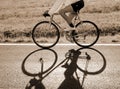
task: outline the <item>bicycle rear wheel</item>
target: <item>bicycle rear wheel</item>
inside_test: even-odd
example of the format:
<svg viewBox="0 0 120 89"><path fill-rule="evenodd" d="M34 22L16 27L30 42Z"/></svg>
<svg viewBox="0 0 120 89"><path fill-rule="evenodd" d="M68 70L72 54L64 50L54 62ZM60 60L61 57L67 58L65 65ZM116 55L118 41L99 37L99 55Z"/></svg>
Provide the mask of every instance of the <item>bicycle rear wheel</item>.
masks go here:
<svg viewBox="0 0 120 89"><path fill-rule="evenodd" d="M103 54L99 51L93 48L79 48L81 49L77 49L83 54L80 55L77 63L78 67L78 69L84 73L92 75L95 75L100 73L104 71L106 67L106 60ZM90 58L90 60L86 60L88 59L82 57L82 56L86 56L85 52L86 53L89 54Z"/></svg>
<svg viewBox="0 0 120 89"><path fill-rule="evenodd" d="M98 40L99 39L99 35L100 33L98 28L97 25L92 22L88 21L83 21L79 23L76 25L76 31L72 34L74 35L73 38L74 42L79 46L86 48L91 46L95 44Z"/></svg>
<svg viewBox="0 0 120 89"><path fill-rule="evenodd" d="M59 40L60 36L60 33L56 25L52 23L51 22L51 25L49 21L43 21L41 22L37 24L36 24L32 31L32 38L35 44L40 47L43 48L50 48L54 46Z"/></svg>
<svg viewBox="0 0 120 89"><path fill-rule="evenodd" d="M22 69L23 73L29 76L37 76L41 74L43 74L47 72L51 69L52 69L55 64L57 61L57 54L54 50L50 49L39 49L37 50L36 50L32 52L26 56L22 63Z"/></svg>

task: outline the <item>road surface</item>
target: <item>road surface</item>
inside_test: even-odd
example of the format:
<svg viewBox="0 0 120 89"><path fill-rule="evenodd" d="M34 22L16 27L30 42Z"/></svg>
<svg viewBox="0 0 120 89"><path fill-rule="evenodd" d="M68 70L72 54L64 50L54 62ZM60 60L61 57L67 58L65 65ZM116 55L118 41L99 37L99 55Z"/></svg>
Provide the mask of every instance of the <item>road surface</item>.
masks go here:
<svg viewBox="0 0 120 89"><path fill-rule="evenodd" d="M28 82L31 78L23 74L21 70L21 64L24 58L31 52L37 49L40 49L35 45L0 45L0 89L24 89L24 88ZM107 62L107 66L105 70L105 71L100 74L92 76L88 76L85 82L85 89L120 89L120 53L120 46L114 46L106 45L108 46L101 45L103 46L98 45L100 46L96 46L92 47L100 51L105 57ZM59 68L52 74L50 75L55 76L49 80L47 79L43 81L47 82L47 88L45 89L49 89L50 87L53 89L57 89L57 86L63 81L59 79L61 78L59 77L64 77L63 72L64 70L60 68ZM79 47L75 45L59 45L52 48L52 49L56 51L58 55L58 60L62 60L64 57L64 55L68 50L73 49L78 49ZM59 80L57 83L56 79ZM46 55L48 55L47 53Z"/></svg>

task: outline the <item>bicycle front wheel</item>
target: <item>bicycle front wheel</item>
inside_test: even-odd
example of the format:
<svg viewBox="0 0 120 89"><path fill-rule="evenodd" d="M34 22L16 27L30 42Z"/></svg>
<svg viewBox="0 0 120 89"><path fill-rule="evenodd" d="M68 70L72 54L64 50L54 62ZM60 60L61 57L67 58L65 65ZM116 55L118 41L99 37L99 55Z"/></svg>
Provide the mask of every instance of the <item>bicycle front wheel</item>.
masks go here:
<svg viewBox="0 0 120 89"><path fill-rule="evenodd" d="M41 75L47 72L51 69L53 68L57 61L57 57L58 58L57 54L54 50L50 49L40 49L36 50L32 52L26 56L22 63L22 69L23 73L29 76L39 76L41 73Z"/></svg>
<svg viewBox="0 0 120 89"><path fill-rule="evenodd" d="M75 34L73 37L74 42L79 46L86 48L91 46L95 44L98 40L99 39L99 35L100 33L98 28L97 25L90 21L83 21L81 22L76 25L76 29L75 33L72 34Z"/></svg>
<svg viewBox="0 0 120 89"><path fill-rule="evenodd" d="M43 48L50 48L54 46L59 40L60 36L60 33L56 25L52 23L51 23L48 21L43 21L39 23L35 25L35 26L32 31L32 38L35 44L40 47Z"/></svg>

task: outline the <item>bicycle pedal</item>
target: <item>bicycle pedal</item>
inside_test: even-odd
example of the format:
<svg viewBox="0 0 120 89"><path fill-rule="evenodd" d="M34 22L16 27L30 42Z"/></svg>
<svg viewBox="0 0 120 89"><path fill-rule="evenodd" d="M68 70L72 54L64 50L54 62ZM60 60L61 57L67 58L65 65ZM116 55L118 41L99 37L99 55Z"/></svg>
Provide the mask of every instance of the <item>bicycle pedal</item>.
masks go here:
<svg viewBox="0 0 120 89"><path fill-rule="evenodd" d="M78 38L77 34L78 33L74 31L76 30L68 30L70 31L65 31L66 37L66 39L72 43L74 43L73 36L77 36L75 37Z"/></svg>
<svg viewBox="0 0 120 89"><path fill-rule="evenodd" d="M77 34L78 36L78 34L74 29L71 34L73 35L71 36L76 36L78 38Z"/></svg>

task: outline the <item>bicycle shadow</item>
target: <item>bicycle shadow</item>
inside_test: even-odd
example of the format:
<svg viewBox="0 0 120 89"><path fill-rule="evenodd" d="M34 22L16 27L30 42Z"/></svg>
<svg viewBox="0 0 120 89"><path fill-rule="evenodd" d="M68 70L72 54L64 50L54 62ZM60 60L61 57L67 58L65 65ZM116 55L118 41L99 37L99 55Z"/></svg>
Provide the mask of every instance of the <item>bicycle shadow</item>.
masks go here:
<svg viewBox="0 0 120 89"><path fill-rule="evenodd" d="M44 76L43 68L44 70L43 66L41 72L41 73L36 74L32 74L27 72L24 67L25 62L30 56L31 55L37 52L46 50L47 51L53 52L54 53L56 57L55 58L56 60L54 64L55 65L57 60L57 54L54 50L48 49L50 50L46 49L43 49L45 50L41 49L37 50L29 54L24 60L22 64L22 67L23 73L29 76L32 76L33 77L26 86L25 89L33 89L34 86L34 89L46 89L45 85L42 82L42 80L46 77L58 67L60 66L67 69L65 70L64 74L65 78L63 82L61 83L57 89L84 89L83 84L85 80L85 78L88 74L93 75L99 74L104 71L104 70L106 67L106 60L104 56L101 52L96 49L92 48L80 48L76 50L74 49L70 49L65 55L65 59L57 65L55 66L52 66L51 69L48 70ZM101 55L100 56L103 63L101 68L99 70L92 72L88 70L87 69L88 65L91 60L92 55L96 55L94 54L97 53L99 54L95 56ZM86 68L82 69L78 64L78 60L82 60L83 58L86 62L85 66L84 67ZM84 73L83 78L81 83L78 75L77 70L79 70ZM41 60L42 67L44 64L44 63L42 59ZM85 56L81 56L84 51ZM39 78L38 80L36 77L37 75ZM92 61L94 61L93 59ZM81 65L81 62L80 63Z"/></svg>

